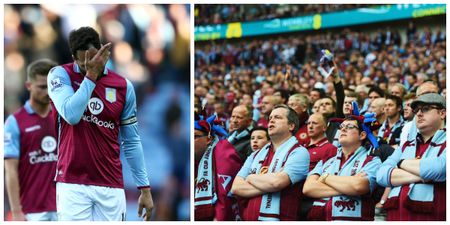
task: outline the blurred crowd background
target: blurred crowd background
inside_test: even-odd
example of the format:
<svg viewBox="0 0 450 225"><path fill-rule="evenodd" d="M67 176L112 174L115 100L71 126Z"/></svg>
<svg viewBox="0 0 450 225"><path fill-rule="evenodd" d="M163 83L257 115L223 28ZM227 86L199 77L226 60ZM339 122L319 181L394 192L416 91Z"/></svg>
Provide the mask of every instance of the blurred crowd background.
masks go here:
<svg viewBox="0 0 450 225"><path fill-rule="evenodd" d="M310 4L306 5L290 4L232 4L227 5L195 5L195 25L218 24L231 22L250 21L278 18L294 17L319 13L334 12L368 6L367 4Z"/></svg>
<svg viewBox="0 0 450 225"><path fill-rule="evenodd" d="M36 59L49 58L61 64L73 62L68 45L68 35L71 30L84 26L91 26L99 32L103 43L112 42L111 57L107 66L133 82L137 94L139 128L155 206L153 220L190 220L190 214L190 122L190 108L188 103L190 99L190 4L180 5L119 5L115 4L105 5L62 5L44 4L40 5L4 5L4 57L5 91L4 112L5 118L22 106L29 96L25 88L26 70L27 65ZM127 203L127 220L139 220L137 213L137 200L139 193L134 183L127 163L123 159L123 166ZM8 200L5 192L5 219L9 209Z"/></svg>
<svg viewBox="0 0 450 225"><path fill-rule="evenodd" d="M418 86L427 80L437 81L441 94L446 95L446 47L445 14L442 15L377 23L300 32L283 33L250 37L204 41L195 41L195 106L198 110L204 102L208 102L206 108L209 113L217 112L226 119L237 104L250 104L255 108L254 121L259 118L260 103L263 96L277 94L286 99L294 93L306 94L313 104L315 99L310 99L313 88L321 89L326 94L335 98L333 83L324 79L317 69L321 50L328 49L333 53L341 74L343 84L346 92L357 92L359 104L367 101L369 88L376 85L386 92L399 83L405 89L403 96L415 91ZM364 5L284 5L195 5L196 23L213 23L217 21L231 21L244 18L252 20L277 16L294 15L292 12L286 13L282 9L295 10L295 15L310 14L319 9L323 12L338 11L368 6ZM289 79L285 77L287 65L291 66ZM254 17L248 15L253 9L256 13ZM246 13L240 13L244 8Z"/></svg>

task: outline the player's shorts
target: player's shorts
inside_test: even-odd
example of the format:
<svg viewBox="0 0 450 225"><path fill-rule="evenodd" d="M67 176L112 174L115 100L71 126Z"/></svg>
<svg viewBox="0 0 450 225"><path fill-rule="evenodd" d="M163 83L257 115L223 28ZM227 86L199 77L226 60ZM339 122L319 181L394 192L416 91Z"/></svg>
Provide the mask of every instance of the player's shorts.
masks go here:
<svg viewBox="0 0 450 225"><path fill-rule="evenodd" d="M48 211L50 212L32 213L25 214L27 221L57 221L57 213L54 211Z"/></svg>
<svg viewBox="0 0 450 225"><path fill-rule="evenodd" d="M57 200L57 212L59 221L124 221L126 213L126 204L124 189L99 186L64 183L58 182L56 186Z"/></svg>

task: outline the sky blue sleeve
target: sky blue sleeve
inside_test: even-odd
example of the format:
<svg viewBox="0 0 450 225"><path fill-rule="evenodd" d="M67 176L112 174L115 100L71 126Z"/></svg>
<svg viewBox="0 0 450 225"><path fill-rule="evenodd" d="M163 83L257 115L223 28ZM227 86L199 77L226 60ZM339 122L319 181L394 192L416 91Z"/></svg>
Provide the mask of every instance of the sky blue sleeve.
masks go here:
<svg viewBox="0 0 450 225"><path fill-rule="evenodd" d="M442 182L446 181L446 149L444 149L440 156L436 157L422 158L420 162L420 177L425 180L431 180L437 182Z"/></svg>
<svg viewBox="0 0 450 225"><path fill-rule="evenodd" d="M125 121L131 118L136 118L137 113L136 98L134 88L131 82L127 79L126 80L127 84L126 101L125 106L122 112L121 117L121 122L122 126L124 124L133 123L137 121L136 119L131 121Z"/></svg>
<svg viewBox="0 0 450 225"><path fill-rule="evenodd" d="M71 125L76 125L80 120L88 104L90 98L95 87L95 83L86 77L84 79L80 85L79 89L75 92L71 84L70 78L68 74L62 66L58 66L51 69L48 75L47 81L48 87L48 93L56 108L56 109L65 121Z"/></svg>
<svg viewBox="0 0 450 225"><path fill-rule="evenodd" d="M316 165L313 170L310 171L308 175L309 176L316 174L320 176L322 175L323 171L323 160L320 160Z"/></svg>
<svg viewBox="0 0 450 225"><path fill-rule="evenodd" d="M121 143L121 148L127 161L130 166L131 172L136 184L138 188L147 187L149 186L149 181L145 165L143 150L139 133L138 132L138 125L136 117L136 98L135 94L134 89L131 83L127 79L127 85L126 102L121 117L120 135ZM134 118L133 121L129 119Z"/></svg>
<svg viewBox="0 0 450 225"><path fill-rule="evenodd" d="M402 149L400 145L381 165L378 170L376 174L376 180L379 185L385 187L391 187L392 185L390 181L391 179L391 173L393 169L397 168L397 163L400 161L402 153Z"/></svg>
<svg viewBox="0 0 450 225"><path fill-rule="evenodd" d="M300 147L292 151L287 160L284 166L283 172L287 173L291 181L291 184L294 184L302 180L305 180L309 171L310 156L308 152L304 147Z"/></svg>
<svg viewBox="0 0 450 225"><path fill-rule="evenodd" d="M20 132L18 124L16 119L13 115L9 115L5 123L4 130L4 158L19 158L20 156Z"/></svg>
<svg viewBox="0 0 450 225"><path fill-rule="evenodd" d="M370 189L370 193L372 193L375 189L377 186L376 178L377 172L381 165L381 160L378 158L380 157L375 157L362 168L362 172L363 170L367 175L369 181Z"/></svg>
<svg viewBox="0 0 450 225"><path fill-rule="evenodd" d="M248 156L244 164L240 170L239 171L237 175L245 179L249 174L251 169L251 166L255 157L255 154L260 151L256 151L254 152Z"/></svg>

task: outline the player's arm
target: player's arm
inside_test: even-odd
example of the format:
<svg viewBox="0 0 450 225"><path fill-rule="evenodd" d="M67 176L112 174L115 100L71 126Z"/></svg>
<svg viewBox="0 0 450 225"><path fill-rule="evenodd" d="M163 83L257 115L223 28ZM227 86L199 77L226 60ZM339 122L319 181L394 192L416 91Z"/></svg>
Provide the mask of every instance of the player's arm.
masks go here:
<svg viewBox="0 0 450 225"><path fill-rule="evenodd" d="M145 220L150 220L151 214L153 207L153 202L150 190L150 187L145 165L142 145L138 131L136 100L134 89L131 83L127 79L127 88L125 108L122 113L121 118L120 134L121 138L121 147L127 161L130 166L131 172L137 186L141 190L141 194L138 201L139 207L138 212L140 217L142 214L142 209L146 207L146 211L144 215Z"/></svg>
<svg viewBox="0 0 450 225"><path fill-rule="evenodd" d="M48 87L48 93L50 98L53 102L59 115L68 123L71 125L75 125L78 124L88 104L89 99L95 87L95 82L87 77L84 78L80 85L79 89L75 92L71 85L70 77L66 71L62 66L58 66L51 69L48 75L47 81Z"/></svg>
<svg viewBox="0 0 450 225"><path fill-rule="evenodd" d="M11 209L13 220L25 220L25 217L22 211L22 207L20 201L20 190L18 170L19 170L20 144L20 133L18 125L16 120L14 116L9 116L5 124L4 144L5 172L5 184L7 191L9 202Z"/></svg>
<svg viewBox="0 0 450 225"><path fill-rule="evenodd" d="M11 159L5 159L5 179L8 196L12 214L13 214L13 220L25 220L24 215L22 211L22 207L20 203L20 195L19 176L18 174L19 160L14 158L9 158Z"/></svg>

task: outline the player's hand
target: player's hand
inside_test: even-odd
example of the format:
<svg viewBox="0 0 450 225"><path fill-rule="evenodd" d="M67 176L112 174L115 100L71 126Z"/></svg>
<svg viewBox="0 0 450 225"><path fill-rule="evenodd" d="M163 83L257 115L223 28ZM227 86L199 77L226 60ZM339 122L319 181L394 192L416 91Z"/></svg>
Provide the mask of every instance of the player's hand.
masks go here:
<svg viewBox="0 0 450 225"><path fill-rule="evenodd" d="M138 216L144 218L144 221L150 221L150 219L152 214L153 206L154 208L152 197L150 190L150 188L143 188L142 190L141 188L141 193L138 200ZM143 215L143 210L145 207L145 212Z"/></svg>
<svg viewBox="0 0 450 225"><path fill-rule="evenodd" d="M15 221L26 221L26 218L24 214L21 210L17 211L12 211L12 220Z"/></svg>
<svg viewBox="0 0 450 225"><path fill-rule="evenodd" d="M383 205L379 202L374 206L377 208L382 209L383 207Z"/></svg>
<svg viewBox="0 0 450 225"><path fill-rule="evenodd" d="M105 65L109 58L110 54L111 43L107 43L107 44L102 46L98 52L95 48L91 48L85 52L85 64L86 76L87 76L93 80L97 80L99 76L103 73Z"/></svg>

